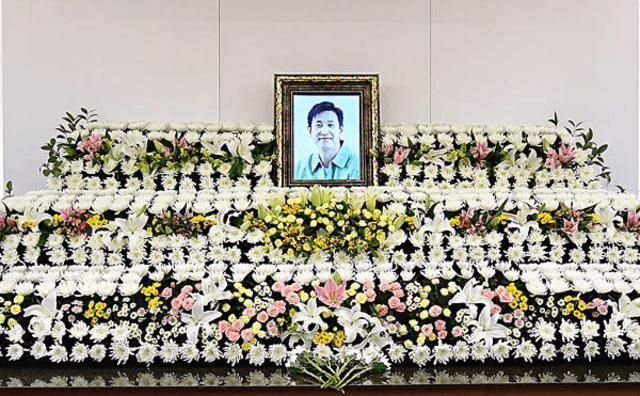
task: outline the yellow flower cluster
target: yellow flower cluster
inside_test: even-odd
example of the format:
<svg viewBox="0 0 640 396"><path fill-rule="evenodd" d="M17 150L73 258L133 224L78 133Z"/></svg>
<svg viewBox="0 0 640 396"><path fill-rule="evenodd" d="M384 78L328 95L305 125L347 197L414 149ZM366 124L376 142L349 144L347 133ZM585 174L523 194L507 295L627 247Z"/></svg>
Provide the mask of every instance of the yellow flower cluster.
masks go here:
<svg viewBox="0 0 640 396"><path fill-rule="evenodd" d="M87 224L93 228L100 227L104 226L109 223L109 221L105 219L101 220L99 215L95 215L93 216L87 220Z"/></svg>
<svg viewBox="0 0 640 396"><path fill-rule="evenodd" d="M536 219L536 221L542 224L551 224L555 223L555 222L553 218L550 214L545 212L546 213L539 213Z"/></svg>
<svg viewBox="0 0 640 396"><path fill-rule="evenodd" d="M522 295L522 291L517 288L514 283L510 283L506 288L507 292L508 292L515 297L508 305L513 309L519 308L524 311L528 309L528 298Z"/></svg>
<svg viewBox="0 0 640 396"><path fill-rule="evenodd" d="M21 226L24 231L27 231L31 229L36 227L36 222L26 221L22 223Z"/></svg>
<svg viewBox="0 0 640 396"><path fill-rule="evenodd" d="M197 224L202 223L206 227L217 224L216 220L212 218L207 218L201 215L197 215L190 220L191 224Z"/></svg>
<svg viewBox="0 0 640 396"><path fill-rule="evenodd" d="M450 225L451 227L455 227L460 225L460 216L456 216L450 220Z"/></svg>
<svg viewBox="0 0 640 396"><path fill-rule="evenodd" d="M355 253L377 247L384 243L390 233L394 232L406 222L414 225L414 219L407 220L404 215L400 216L384 212L379 209L370 210L351 207L347 203L329 202L316 206L310 205L305 207L300 198L289 198L284 205L275 205L270 212L259 219L255 219L251 216L245 216L243 221L263 231L265 242L291 256L298 254L309 254L313 252L324 251L334 252L339 250Z"/></svg>
<svg viewBox="0 0 640 396"><path fill-rule="evenodd" d="M105 310L107 304L103 302L96 303L92 300L89 304L88 309L84 312L84 317L88 319L91 318L91 324L93 325L97 323L100 318L109 319L111 311L109 310Z"/></svg>
<svg viewBox="0 0 640 396"><path fill-rule="evenodd" d="M563 301L567 302L565 307L562 311L563 315L567 316L568 315L572 315L578 319L582 319L586 317L586 316L582 311L586 310L588 306L586 302L581 299L577 296L571 297L573 296L566 296Z"/></svg>
<svg viewBox="0 0 640 396"><path fill-rule="evenodd" d="M143 288L142 288L140 292L147 297L153 296L157 296L159 293L157 289L160 285L161 284L156 282L150 286Z"/></svg>
<svg viewBox="0 0 640 396"><path fill-rule="evenodd" d="M53 226L56 227L62 222L63 222L63 220L61 216L57 214L54 214L52 218L53 222Z"/></svg>
<svg viewBox="0 0 640 396"><path fill-rule="evenodd" d="M320 331L315 334L314 340L316 344L321 345L327 345L333 342L336 347L342 346L346 337L343 330L338 330L340 331L334 332Z"/></svg>

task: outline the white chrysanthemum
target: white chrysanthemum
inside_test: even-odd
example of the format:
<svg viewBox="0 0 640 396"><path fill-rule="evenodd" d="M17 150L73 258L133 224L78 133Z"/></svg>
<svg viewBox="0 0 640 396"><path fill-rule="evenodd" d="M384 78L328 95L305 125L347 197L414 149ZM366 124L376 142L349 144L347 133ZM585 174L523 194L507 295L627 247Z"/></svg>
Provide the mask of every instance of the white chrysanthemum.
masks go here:
<svg viewBox="0 0 640 396"><path fill-rule="evenodd" d="M66 349L63 345L56 344L51 347L51 348L49 352L50 360L55 363L59 363L66 362L68 359L68 353Z"/></svg>
<svg viewBox="0 0 640 396"><path fill-rule="evenodd" d="M106 356L107 351L105 346L100 344L95 344L89 351L89 355L94 361L99 362L103 360Z"/></svg>
<svg viewBox="0 0 640 396"><path fill-rule="evenodd" d="M403 345L399 344L392 344L389 348L388 353L389 359L394 363L401 363L405 358L406 354L406 350Z"/></svg>
<svg viewBox="0 0 640 396"><path fill-rule="evenodd" d="M272 345L269 349L269 357L271 361L277 365L284 363L288 356L288 352L286 347L281 344Z"/></svg>
<svg viewBox="0 0 640 396"><path fill-rule="evenodd" d="M451 359L452 355L452 346L445 344L444 344L433 347L433 355L434 363L439 364L446 364Z"/></svg>
<svg viewBox="0 0 640 396"><path fill-rule="evenodd" d="M224 349L224 355L227 360L227 362L234 366L243 358L243 354L242 349L238 344L228 344Z"/></svg>
<svg viewBox="0 0 640 396"><path fill-rule="evenodd" d="M537 355L537 349L531 341L527 340L517 346L515 352L514 356L517 358L521 358L528 362L531 362L533 357Z"/></svg>
<svg viewBox="0 0 640 396"><path fill-rule="evenodd" d="M100 342L104 340L110 333L110 327L109 325L105 323L100 323L102 324L97 324L92 327L89 331L90 339L95 342Z"/></svg>
<svg viewBox="0 0 640 396"><path fill-rule="evenodd" d="M490 355L491 351L487 344L484 340L474 343L471 347L471 355L472 359L479 361L485 361Z"/></svg>
<svg viewBox="0 0 640 396"><path fill-rule="evenodd" d="M422 367L428 362L431 357L431 352L428 346L416 346L409 354L410 359L420 367Z"/></svg>
<svg viewBox="0 0 640 396"><path fill-rule="evenodd" d="M576 338L579 332L578 326L574 323L563 319L560 326L559 331L562 337L562 342L572 341Z"/></svg>
<svg viewBox="0 0 640 396"><path fill-rule="evenodd" d="M22 356L23 355L25 350L21 345L17 344L11 344L7 349L7 356L11 362L12 361L19 360Z"/></svg>
<svg viewBox="0 0 640 396"><path fill-rule="evenodd" d="M214 343L207 343L205 346L204 350L202 352L202 356L205 362L213 362L221 358L221 352L218 346Z"/></svg>
<svg viewBox="0 0 640 396"><path fill-rule="evenodd" d="M70 360L74 362L81 362L85 360L89 357L89 350L85 344L78 342L72 347L71 352L71 356Z"/></svg>
<svg viewBox="0 0 640 396"><path fill-rule="evenodd" d="M40 359L46 356L48 352L47 349L46 345L41 341L36 341L32 346L30 350L30 354L36 359Z"/></svg>
<svg viewBox="0 0 640 396"><path fill-rule="evenodd" d="M598 335L599 333L600 326L597 322L589 320L585 320L582 322L581 329L581 333L583 340L589 340Z"/></svg>
<svg viewBox="0 0 640 396"><path fill-rule="evenodd" d="M599 354L599 348L598 344L594 341L589 341L586 345L584 349L584 356L590 361L592 360L591 359Z"/></svg>
<svg viewBox="0 0 640 396"><path fill-rule="evenodd" d="M624 333L622 329L617 322L611 320L607 322L606 322L604 326L604 336L609 339L617 338L623 335Z"/></svg>
<svg viewBox="0 0 640 396"><path fill-rule="evenodd" d="M618 338L613 338L608 341L605 346L605 350L607 354L610 359L614 359L620 356L625 349L625 343L622 339Z"/></svg>
<svg viewBox="0 0 640 396"><path fill-rule="evenodd" d="M179 355L180 350L178 345L172 340L166 340L160 349L159 353L161 358L164 363L175 363Z"/></svg>
<svg viewBox="0 0 640 396"><path fill-rule="evenodd" d="M510 352L511 348L508 342L500 341L492 346L491 351L491 355L497 362L502 362L509 357Z"/></svg>
<svg viewBox="0 0 640 396"><path fill-rule="evenodd" d="M149 364L153 362L158 353L157 347L155 345L147 343L142 343L142 345L140 346L136 355L136 358L139 363L144 363Z"/></svg>
<svg viewBox="0 0 640 396"><path fill-rule="evenodd" d="M628 349L628 353L631 358L636 360L640 358L640 341L636 340L629 345Z"/></svg>
<svg viewBox="0 0 640 396"><path fill-rule="evenodd" d="M544 361L551 361L555 358L557 354L556 347L552 344L548 343L544 343L540 349L539 354L539 358Z"/></svg>
<svg viewBox="0 0 640 396"><path fill-rule="evenodd" d="M69 330L69 333L71 337L80 340L89 333L89 326L84 322L80 321L76 321L73 325Z"/></svg>
<svg viewBox="0 0 640 396"><path fill-rule="evenodd" d="M268 356L268 353L265 347L261 343L256 345L252 345L250 349L248 355L249 363L257 366L261 366L265 361Z"/></svg>
<svg viewBox="0 0 640 396"><path fill-rule="evenodd" d="M556 329L554 324L546 321L540 318L530 331L530 334L535 337L536 340L546 342L552 342L556 339L555 334Z"/></svg>
<svg viewBox="0 0 640 396"><path fill-rule="evenodd" d="M129 359L131 352L129 345L125 342L113 342L110 347L110 355L111 359L116 361L118 364L122 364L126 363Z"/></svg>
<svg viewBox="0 0 640 396"><path fill-rule="evenodd" d="M563 358L568 361L570 361L578 357L578 349L576 345L572 343L566 343L560 348L560 352L563 354Z"/></svg>

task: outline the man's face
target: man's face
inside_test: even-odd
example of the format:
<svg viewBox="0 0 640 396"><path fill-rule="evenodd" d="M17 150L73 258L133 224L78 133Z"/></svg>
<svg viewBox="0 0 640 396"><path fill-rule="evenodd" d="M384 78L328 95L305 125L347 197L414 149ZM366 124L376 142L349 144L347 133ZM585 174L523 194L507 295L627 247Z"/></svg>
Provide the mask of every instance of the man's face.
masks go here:
<svg viewBox="0 0 640 396"><path fill-rule="evenodd" d="M339 124L338 118L336 113L332 111L324 111L313 118L310 129L308 128L312 141L316 144L319 149L324 150L334 148L339 148L342 137L343 129Z"/></svg>

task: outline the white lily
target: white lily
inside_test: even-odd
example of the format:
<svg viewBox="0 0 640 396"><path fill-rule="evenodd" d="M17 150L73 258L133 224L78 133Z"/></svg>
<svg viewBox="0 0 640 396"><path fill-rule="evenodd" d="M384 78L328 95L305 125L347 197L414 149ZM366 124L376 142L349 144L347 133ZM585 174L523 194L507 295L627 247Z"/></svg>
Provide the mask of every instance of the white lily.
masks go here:
<svg viewBox="0 0 640 396"><path fill-rule="evenodd" d="M221 155L222 153L222 142L219 140L214 140L214 141L210 143L205 141L200 142L207 152L208 151L210 154L215 155Z"/></svg>
<svg viewBox="0 0 640 396"><path fill-rule="evenodd" d="M198 333L201 326L207 324L221 316L221 312L215 310L205 311L204 306L207 302L205 298L198 298L193 306L190 314L182 313L181 317L181 321L187 325L187 329L186 332L188 341L193 344L197 344Z"/></svg>
<svg viewBox="0 0 640 396"><path fill-rule="evenodd" d="M321 316L324 312L330 312L328 308L324 307L317 307L317 300L315 297L308 300L307 304L300 302L296 304L299 310L293 317L292 320L294 322L301 322L301 327L307 332L311 332L310 325L316 325L318 328L326 324L322 321Z"/></svg>
<svg viewBox="0 0 640 396"><path fill-rule="evenodd" d="M144 215L136 217L130 217L127 219L116 219L112 222L118 227L120 235L128 237L129 241L129 246L133 246L137 243L139 239L146 238L152 236L144 228L148 220L148 216Z"/></svg>
<svg viewBox="0 0 640 396"><path fill-rule="evenodd" d="M233 139L225 144L233 155L237 155L248 163L253 163L253 157L251 153L253 146L249 144L245 141L238 139Z"/></svg>
<svg viewBox="0 0 640 396"><path fill-rule="evenodd" d="M363 342L359 344L356 348L359 349L372 345L377 347L381 349L386 346L394 343L391 337L388 333L386 329L378 318L372 318L371 323L373 324L373 328L367 331L367 336Z"/></svg>
<svg viewBox="0 0 640 396"><path fill-rule="evenodd" d="M54 288L43 300L40 304L30 306L24 309L24 317L33 316L40 319L45 321L47 328L50 328L53 320L60 315L60 313L57 308L57 302L56 304L57 294Z"/></svg>
<svg viewBox="0 0 640 396"><path fill-rule="evenodd" d="M356 304L350 309L341 307L335 311L337 318L337 323L344 327L344 332L346 337L345 341L348 343L352 343L358 334L364 338L368 332L363 328L371 321L371 316L365 313L361 312L361 305Z"/></svg>
<svg viewBox="0 0 640 396"><path fill-rule="evenodd" d="M455 234L455 230L451 227L450 222L446 217L440 203L434 210L434 218L432 219L429 218L425 219L423 224L419 231L421 233L427 232L438 233L451 232L449 233Z"/></svg>
<svg viewBox="0 0 640 396"><path fill-rule="evenodd" d="M539 229L539 224L535 221L527 219L530 214L537 212L525 204L523 204L515 215L511 215L510 217L512 221L509 223L508 228L516 228L520 231L522 238L526 238L528 236L530 228Z"/></svg>
<svg viewBox="0 0 640 396"><path fill-rule="evenodd" d="M605 233L608 239L612 239L615 233L616 228L614 222L616 221L623 222L623 220L620 216L616 215L616 211L611 208L610 204L599 204L594 210L594 212L597 217L597 223L602 225L605 229Z"/></svg>
<svg viewBox="0 0 640 396"><path fill-rule="evenodd" d="M640 298L636 298L635 300L631 301L626 294L622 294L617 304L616 303L612 303L614 310L612 317L612 320L616 321L616 322L622 319L626 321L631 318L640 317Z"/></svg>
<svg viewBox="0 0 640 396"><path fill-rule="evenodd" d="M491 304L487 304L481 312L477 320L473 320L469 322L468 326L476 326L475 330L471 335L469 343L473 343L480 340L485 340L488 347L492 347L494 339L503 338L507 337L509 329L503 325L497 323L500 317L498 313L491 315Z"/></svg>
<svg viewBox="0 0 640 396"><path fill-rule="evenodd" d="M26 208L23 214L19 216L18 220L20 225L24 224L26 222L33 223L36 227L40 221L47 220L51 220L53 217L33 207L28 207L30 208Z"/></svg>
<svg viewBox="0 0 640 396"><path fill-rule="evenodd" d="M210 276L202 280L202 290L206 304L210 302L215 306L218 302L222 300L226 300L232 297L233 295L230 291L226 290L227 286L227 282L223 280L223 281L218 284L214 281L213 277Z"/></svg>
<svg viewBox="0 0 640 396"><path fill-rule="evenodd" d="M483 287L482 285L476 285L476 280L472 278L464 285L466 286L450 299L449 304L467 304L470 310L470 315L474 318L477 314L477 304L491 304L491 300L482 295Z"/></svg>

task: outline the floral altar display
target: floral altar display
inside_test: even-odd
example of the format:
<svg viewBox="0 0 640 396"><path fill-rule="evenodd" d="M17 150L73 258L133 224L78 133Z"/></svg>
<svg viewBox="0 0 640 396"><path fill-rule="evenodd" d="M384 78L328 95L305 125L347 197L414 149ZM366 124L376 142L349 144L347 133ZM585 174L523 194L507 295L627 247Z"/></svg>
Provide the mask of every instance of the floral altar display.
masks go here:
<svg viewBox="0 0 640 396"><path fill-rule="evenodd" d="M59 135L41 148L50 153L43 170L51 189L4 197L0 223L0 361L126 364L210 362L216 364L282 365L339 391L357 379L402 363L419 366L492 361L500 363L640 359L640 259L639 255L640 199L637 195L600 189L610 175L601 156L608 146L593 143L593 133L574 123L564 129L554 117L550 126L447 125L441 124L393 125L382 127L382 145L372 152L381 166L379 187L275 188L275 145L272 125L193 123L97 123L84 109L79 118L68 113Z"/></svg>

